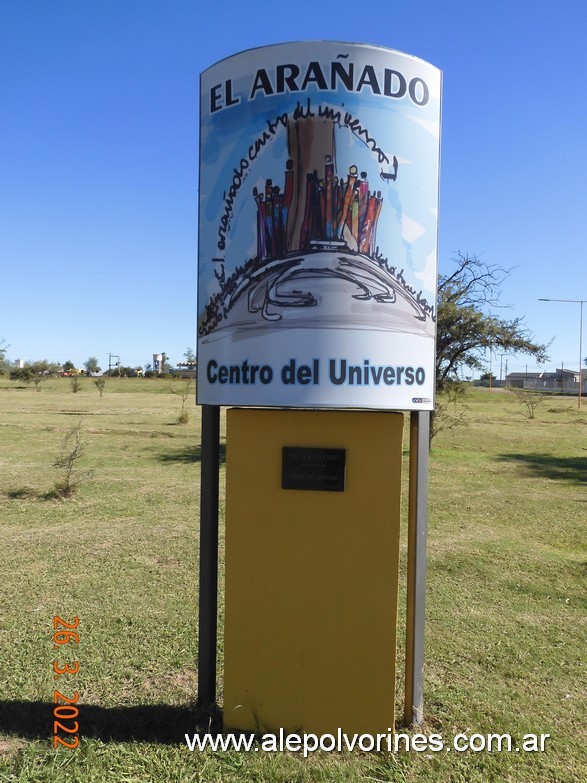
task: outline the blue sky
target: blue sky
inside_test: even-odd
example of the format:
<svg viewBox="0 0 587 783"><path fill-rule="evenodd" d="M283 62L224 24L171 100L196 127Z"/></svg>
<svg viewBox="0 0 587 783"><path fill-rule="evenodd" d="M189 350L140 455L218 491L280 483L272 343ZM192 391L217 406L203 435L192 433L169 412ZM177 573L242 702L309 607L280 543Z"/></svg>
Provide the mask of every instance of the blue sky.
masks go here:
<svg viewBox="0 0 587 783"><path fill-rule="evenodd" d="M587 1L563 0L559 3L513 0L390 0L284 3L261 7L229 0L208 3L179 0L2 0L0 7L0 337L10 344L9 358L70 360L79 365L92 354L106 367L109 352L119 355L123 364L143 365L164 350L175 364L189 346L195 348L196 301L199 73L217 61L248 48L294 40L325 39L377 44L419 56L443 70L443 115L439 226L439 271L448 272L455 252L478 254L488 263L515 268L502 288L507 317L523 316L539 342L552 341L549 368L578 366L579 305L539 303L538 298L587 299L587 146L586 139ZM526 357L509 357L509 369L524 370Z"/></svg>

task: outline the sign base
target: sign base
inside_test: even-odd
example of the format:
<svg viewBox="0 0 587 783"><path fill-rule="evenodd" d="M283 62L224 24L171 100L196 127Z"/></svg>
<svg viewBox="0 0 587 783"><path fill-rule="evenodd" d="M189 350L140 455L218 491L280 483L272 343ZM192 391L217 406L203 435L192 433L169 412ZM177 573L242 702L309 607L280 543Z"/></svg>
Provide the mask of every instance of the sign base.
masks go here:
<svg viewBox="0 0 587 783"><path fill-rule="evenodd" d="M381 412L230 409L227 413L226 563L224 651L224 729L267 732L360 733L387 733L394 725L397 606L403 414ZM336 450L345 450L344 482L337 492L306 479L301 489L282 488L284 448L304 449L324 460Z"/></svg>

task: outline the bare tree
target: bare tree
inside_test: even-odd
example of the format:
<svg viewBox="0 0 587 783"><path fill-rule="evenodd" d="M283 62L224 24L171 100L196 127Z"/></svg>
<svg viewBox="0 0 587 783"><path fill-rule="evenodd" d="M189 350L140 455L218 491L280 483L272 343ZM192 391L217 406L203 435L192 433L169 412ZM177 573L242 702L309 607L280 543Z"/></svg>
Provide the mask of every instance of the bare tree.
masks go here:
<svg viewBox="0 0 587 783"><path fill-rule="evenodd" d="M56 497L70 497L76 493L82 481L92 475L92 471L80 471L78 464L84 453L85 449L81 434L82 419L66 433L60 453L55 459L53 466L61 472L61 478L55 483L52 495Z"/></svg>
<svg viewBox="0 0 587 783"><path fill-rule="evenodd" d="M523 318L508 320L491 313L492 308L504 306L500 304L501 286L512 270L495 265L488 265L475 256L459 254L455 257L456 268L451 274L439 276L437 304L436 379L437 391L442 391L450 384L458 381L458 371L464 367L479 370L482 366L481 357L488 348L498 348L505 353L523 353L533 356L537 362L547 361L547 346L533 342L533 334L525 327Z"/></svg>

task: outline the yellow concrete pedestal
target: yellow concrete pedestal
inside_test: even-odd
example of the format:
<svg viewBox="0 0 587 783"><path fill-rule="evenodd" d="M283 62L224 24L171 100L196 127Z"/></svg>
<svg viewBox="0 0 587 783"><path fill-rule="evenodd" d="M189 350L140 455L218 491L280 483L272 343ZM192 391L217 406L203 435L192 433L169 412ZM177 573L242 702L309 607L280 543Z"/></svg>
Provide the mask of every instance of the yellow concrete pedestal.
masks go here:
<svg viewBox="0 0 587 783"><path fill-rule="evenodd" d="M281 729L292 732L335 733L339 728L348 733L386 733L394 724L395 671L403 415L398 413L376 412L230 409L227 413L226 567L224 650L224 728L276 733ZM344 492L282 489L282 448L290 446L346 449L346 479Z"/></svg>

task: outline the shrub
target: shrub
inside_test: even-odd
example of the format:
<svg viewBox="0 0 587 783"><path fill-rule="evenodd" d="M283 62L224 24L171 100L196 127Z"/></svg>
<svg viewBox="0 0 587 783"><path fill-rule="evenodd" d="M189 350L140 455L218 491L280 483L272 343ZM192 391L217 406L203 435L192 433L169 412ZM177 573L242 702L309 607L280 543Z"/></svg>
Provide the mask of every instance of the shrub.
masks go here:
<svg viewBox="0 0 587 783"><path fill-rule="evenodd" d="M99 390L100 396L101 397L102 397L106 382L105 378L102 378L102 377L95 380L94 383Z"/></svg>
<svg viewBox="0 0 587 783"><path fill-rule="evenodd" d="M69 430L64 439L60 453L52 464L61 472L61 478L55 482L53 490L48 496L64 498L73 496L77 491L82 481L92 476L92 471L80 471L78 464L85 450L85 446L82 441L81 432L82 420L80 419L76 426Z"/></svg>
<svg viewBox="0 0 587 783"><path fill-rule="evenodd" d="M543 404L544 398L542 394L525 389L511 386L507 387L509 391L513 392L518 401L523 408L522 412L525 417L529 419L535 419L535 409Z"/></svg>

